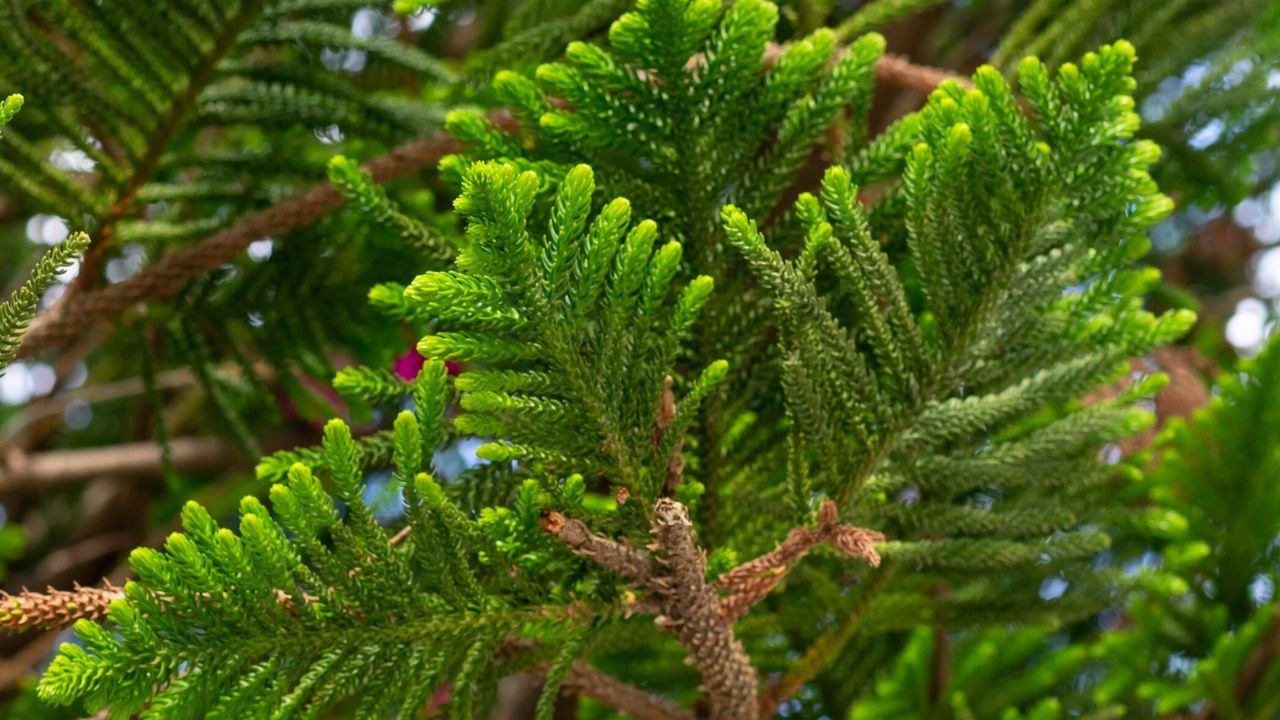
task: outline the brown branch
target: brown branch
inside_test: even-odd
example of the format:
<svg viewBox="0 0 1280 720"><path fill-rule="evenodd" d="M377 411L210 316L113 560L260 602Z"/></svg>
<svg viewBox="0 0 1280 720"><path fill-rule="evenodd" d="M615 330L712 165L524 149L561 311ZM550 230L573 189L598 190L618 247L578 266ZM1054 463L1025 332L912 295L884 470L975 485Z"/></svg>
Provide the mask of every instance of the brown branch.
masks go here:
<svg viewBox="0 0 1280 720"><path fill-rule="evenodd" d="M574 665L564 683L565 687L578 692L639 720L694 720L694 715L670 699L650 693L623 682L584 663L580 662Z"/></svg>
<svg viewBox="0 0 1280 720"><path fill-rule="evenodd" d="M81 387L43 396L21 408L2 425L4 432L0 442L7 441L17 436L28 426L45 418L60 415L70 403L93 404L138 396L146 393L142 378L135 376L119 380ZM155 388L160 391L181 389L197 384L198 380L189 368L174 368L156 373ZM242 370L238 363L225 363L217 368L216 373L219 377L237 378L242 376ZM252 368L256 378L270 378L274 370L266 362L258 362Z"/></svg>
<svg viewBox="0 0 1280 720"><path fill-rule="evenodd" d="M644 589L652 589L654 580L652 562L633 547L593 533L579 520L567 517L556 511L544 510L540 520L543 530L560 540L575 554L590 559L615 572Z"/></svg>
<svg viewBox="0 0 1280 720"><path fill-rule="evenodd" d="M756 672L740 642L734 637L732 624L720 617L718 593L705 581L706 566L705 555L696 543L687 508L674 500L663 498L655 504L652 531L655 541L651 548L662 553L652 561L630 546L592 533L582 522L553 511L544 511L542 522L544 530L566 544L575 554L592 559L651 593L657 601L660 614L656 621L660 628L672 630L701 674L700 691L709 704L711 720L737 720L751 716L756 708ZM666 573L656 574L655 561Z"/></svg>
<svg viewBox="0 0 1280 720"><path fill-rule="evenodd" d="M658 618L658 624L673 631L701 675L700 691L709 704L711 720L741 720L755 714L757 675L744 648L734 635L732 625L719 616L719 599L715 591L705 580L706 560L704 552L696 544L693 528L685 505L664 497L655 504L652 532L661 555L659 560L669 572L657 582L664 588L662 607L663 615Z"/></svg>
<svg viewBox="0 0 1280 720"><path fill-rule="evenodd" d="M55 630L67 627L79 619L102 620L107 616L110 601L124 597L121 589L107 583L101 588L82 587L77 584L72 591L63 591L49 588L47 593L36 593L25 590L15 595L0 591L0 630L17 633L35 629Z"/></svg>
<svg viewBox="0 0 1280 720"><path fill-rule="evenodd" d="M163 477L163 468L160 446L153 442L139 442L100 448L90 448L54 451L28 456L19 456L0 462L0 495L31 491L46 490L106 475L151 478ZM196 472L225 468L244 461L235 446L219 439L187 437L170 441L173 465L179 470Z"/></svg>
<svg viewBox="0 0 1280 720"><path fill-rule="evenodd" d="M873 569L880 565L880 557L873 544L886 539L882 533L849 525L836 525L838 517L836 505L828 500L820 508L818 528L812 529L794 528L776 549L729 571L720 577L715 586L717 590L731 594L720 602L720 615L731 623L739 619L773 590L793 564L808 554L813 547L827 542L847 556L865 558Z"/></svg>
<svg viewBox="0 0 1280 720"><path fill-rule="evenodd" d="M949 635L945 626L941 625L933 625L933 641L930 660L930 666L927 690L927 702L929 708L936 708L942 700L944 694L950 683L951 671L951 659Z"/></svg>

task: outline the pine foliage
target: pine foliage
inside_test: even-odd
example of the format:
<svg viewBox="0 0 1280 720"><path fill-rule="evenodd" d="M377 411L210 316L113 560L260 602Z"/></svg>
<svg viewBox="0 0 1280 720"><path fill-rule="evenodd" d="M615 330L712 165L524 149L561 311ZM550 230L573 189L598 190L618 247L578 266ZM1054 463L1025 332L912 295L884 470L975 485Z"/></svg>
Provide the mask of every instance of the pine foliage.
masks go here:
<svg viewBox="0 0 1280 720"><path fill-rule="evenodd" d="M856 129L871 97L873 68L884 47L883 38L871 33L839 51L832 31L820 30L787 46L770 66L766 61L778 18L777 7L762 0L735 1L723 12L719 2L642 1L610 26L608 48L577 41L566 48L565 61L539 66L535 80L510 71L497 74L493 88L526 122L534 143L521 143L474 114L453 113L445 124L456 135L474 144L468 156L506 159L520 165L554 162L564 172L573 161L591 165L606 192L627 197L639 214L653 219L684 243L694 271L711 273L724 258L714 215L727 196L752 212L767 213L811 151L846 109Z"/></svg>
<svg viewBox="0 0 1280 720"><path fill-rule="evenodd" d="M1100 720L1123 716L1120 708L1101 709L1082 715L1068 714L1071 702L1069 685L1076 672L1089 662L1089 652L1082 646L1055 647L1045 632L1027 628L1015 631L999 629L986 630L963 639L954 647L941 635L925 628L914 631L892 667L882 670L871 695L856 705L851 720L879 720L893 718L965 719L972 718L997 718L1001 720L1060 720L1071 716Z"/></svg>
<svg viewBox="0 0 1280 720"><path fill-rule="evenodd" d="M332 125L383 139L420 131L431 115L421 104L369 95L307 62L306 53L323 49L364 53L373 60L447 81L451 74L437 59L386 38L360 38L334 20L325 2L260 1L168 3L59 1L48 3L13 2L0 9L0 58L4 67L0 87L24 89L33 105L27 125L14 131L0 159L0 180L22 192L35 209L60 214L76 225L89 218L109 226L125 220L139 202L218 204L252 194L270 177L262 171L297 169L282 152L275 168L251 151L287 152L285 143L271 147L252 135L233 131L243 142L240 152L193 153L186 149L193 132L210 128L290 128L302 123L308 130ZM99 182L93 191L48 163L41 149L49 144L84 154ZM124 225L124 234L139 239L161 232L176 239L211 230L209 225L186 226L192 220L174 209L149 227ZM278 52L291 47L303 52Z"/></svg>
<svg viewBox="0 0 1280 720"><path fill-rule="evenodd" d="M453 360L473 366L456 379L464 412L454 420L458 431L505 441L480 447L480 457L496 461L519 459L544 461L560 472L609 475L611 481L655 499L683 428L694 415L699 401L724 375L724 362L711 363L681 402L684 415L661 420L664 386L681 344L713 288L710 277L700 276L678 291L673 285L683 249L674 241L656 248L657 228L651 220L631 224L629 202L619 198L610 202L593 218L589 217L595 181L590 167L578 165L564 177L550 209L546 230L540 234L528 226L541 181L534 172L491 163L476 163L467 170L456 208L468 220L467 243L457 260L458 271L420 274L403 292L406 305L416 316L437 318L439 330L423 338L418 347L425 357Z"/></svg>
<svg viewBox="0 0 1280 720"><path fill-rule="evenodd" d="M76 233L61 242L40 259L25 282L9 296L9 300L0 303L0 374L14 360L22 335L40 303L41 298L61 272L76 260L88 246L88 236L83 233ZM23 95L11 95L0 101L0 127L6 126L23 106Z"/></svg>
<svg viewBox="0 0 1280 720"><path fill-rule="evenodd" d="M8 299L0 304L0 372L14 360L17 347L46 290L53 284L59 274L76 261L88 246L89 242L88 236L83 233L74 233L45 254L35 265L26 281L10 295ZM0 112L7 110L5 106Z"/></svg>
<svg viewBox="0 0 1280 720"><path fill-rule="evenodd" d="M1167 191L1176 188L1189 193L1187 200L1209 206L1216 202L1232 203L1271 186L1278 177L1275 167L1280 90L1270 78L1277 68L1276 50L1280 41L1280 9L1265 0L1165 2L1161 0L1041 0L1028 4L1004 34L992 59L994 65L1010 74L1025 55L1039 56L1050 65L1060 64L1100 42L1121 36L1131 41L1146 60L1136 69L1136 97L1142 101L1143 136L1158 142L1167 153L1154 176Z"/></svg>
<svg viewBox="0 0 1280 720"><path fill-rule="evenodd" d="M1133 431L1145 421L1127 405L1131 396L1084 406L1073 399L1116 374L1124 359L1175 338L1187 330L1190 318L1178 312L1155 318L1137 302L1152 274L1127 267L1145 251L1144 231L1171 208L1144 171L1157 154L1150 144L1127 142L1136 126L1128 96L1132 48L1117 43L1061 69L1056 83L1035 60L1023 65L1021 86L1037 116L1030 122L1019 113L1016 99L994 69L979 69L971 91L944 84L919 116L921 136L908 155L899 196L891 201L902 210L902 270L897 270L875 238L846 171L828 170L820 196L801 195L795 212L805 227L804 248L793 262L781 259L742 211L729 205L723 213L730 241L742 251L774 302L784 355L782 376L796 457L789 468L790 495L798 505L817 490L884 519L873 527L897 527L886 556L929 566L983 568L1035 562L1044 555L1081 558L1106 546L1093 530L1070 532L1090 505L1090 493L1112 472L1095 452L1100 444ZM820 269L835 276L831 293L820 292L814 276ZM908 541L917 533L952 540ZM909 295L903 278L907 271L917 290ZM1145 382L1133 394L1150 391Z"/></svg>
<svg viewBox="0 0 1280 720"><path fill-rule="evenodd" d="M1166 378L1130 372L1130 360L1180 338L1196 320L1190 311L1152 312L1145 303L1160 274L1139 264L1150 248L1145 235L1174 208L1151 177L1161 151L1148 137L1210 121L1181 104L1155 132L1141 128L1135 99L1163 71L1135 71L1136 47L1122 39L1064 63L1095 38L1062 18L1092 26L1106 3L1048 0L1031 4L988 66L933 90L924 106L871 137L870 109L885 38L860 32L939 4L929 0L881 0L864 4L839 26L778 43L815 8L748 0L522 1L459 68L384 35L358 36L337 21L361 3L330 0L159 4L60 0L0 7L0 60L45 94L0 150L0 176L31 204L160 254L324 173L352 208L301 234L317 244L271 241L269 260L192 282L143 336L192 366L219 427L255 457L258 441L245 419L275 412L253 366L259 355L305 418L349 412L365 430L332 419L318 445L272 453L257 464L258 489L227 523L194 501L181 509L182 531L129 557L134 576L102 625L81 621L40 682L41 699L117 718L418 717L439 705L450 718L486 717L501 677L529 670L545 680L536 717L551 718L561 688L582 689L584 668L661 691L654 705L707 697L717 682L698 657L738 669L767 714L789 698L788 717L1046 719L1182 712L1205 698L1229 717L1276 713L1275 668L1248 669L1276 632L1276 547L1280 342L1224 380L1210 410L1167 432L1146 478L1143 454L1117 461L1112 445L1152 424L1144 405ZM440 164L439 176L383 188L352 157L435 126L440 98L495 99L514 116L456 108L442 122L463 149ZM73 233L0 311L0 368L12 354L44 287L89 241ZM89 156L101 181L86 184L46 166L45 151L66 145ZM1274 108L1226 100L1214 110L1263 139ZM366 58L387 72L358 78L312 72L314 55ZM1167 566L1134 573L1113 533L1160 547ZM1129 628L1097 637L1096 614L1128 591ZM316 130L335 126L351 157L298 151ZM318 403L293 369L332 379L346 405ZM1154 15L1165 25L1227 16L1193 2ZM1183 657L1208 646L1192 671L1154 667L1143 653ZM389 362L409 338L424 364L414 378ZM400 72L427 81L421 99L387 91ZM39 32L67 39L23 54L17 40ZM358 361L333 374L332 334ZM668 604L693 587L704 614ZM825 548L839 528L861 552ZM1208 82L1223 84L1233 65L1213 60ZM217 372L225 357L244 371L238 385ZM375 324L350 301L367 290ZM155 368L147 362L144 383L156 406ZM467 11L431 7L436 23ZM1259 90L1260 63L1240 86Z"/></svg>
<svg viewBox="0 0 1280 720"><path fill-rule="evenodd" d="M182 510L183 531L169 536L162 551L138 549L130 557L136 578L109 610L110 630L84 620L75 626L82 645L66 644L42 680L41 697L56 704L82 700L91 713L108 707L110 718L164 718L317 717L326 708L344 701L356 718L414 717L441 684L451 683L450 716L472 718L488 701L498 675L491 659L517 638L562 640L576 621L592 614L589 606L551 600L551 590L519 582L525 593L512 590L508 558L490 541L479 524L454 505L426 471L444 402L443 365L437 362L424 366L419 407L396 418L393 442L396 474L404 489L405 515L412 530L401 545L376 520L366 502L358 449L346 424L335 420L325 427L322 474L299 462L289 468L286 481L270 487L271 511L251 495L240 502L238 532L220 527L204 508L191 502Z"/></svg>

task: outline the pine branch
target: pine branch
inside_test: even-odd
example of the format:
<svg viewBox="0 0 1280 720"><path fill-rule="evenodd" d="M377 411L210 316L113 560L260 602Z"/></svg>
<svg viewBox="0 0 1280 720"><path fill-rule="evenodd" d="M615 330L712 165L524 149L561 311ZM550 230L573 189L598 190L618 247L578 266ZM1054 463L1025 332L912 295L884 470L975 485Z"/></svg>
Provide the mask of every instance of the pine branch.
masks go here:
<svg viewBox="0 0 1280 720"><path fill-rule="evenodd" d="M615 572L629 581L645 589L655 588L653 566L649 559L630 546L594 533L582 522L554 511L544 511L540 519L543 530L561 541L575 554L590 559Z"/></svg>
<svg viewBox="0 0 1280 720"><path fill-rule="evenodd" d="M192 109L199 95L214 78L217 65L234 46L240 34L261 9L262 0L245 0L220 29L213 45L201 58L187 80L182 91L171 103L158 130L149 134L147 149L118 193L116 200L104 217L92 243L86 253L84 264L74 289L87 289L96 281L99 268L112 241L119 222L133 212L139 190L152 176L158 164Z"/></svg>
<svg viewBox="0 0 1280 720"><path fill-rule="evenodd" d="M344 197L332 184L326 182L315 185L260 212L246 216L234 225L202 240L192 247L175 253L147 267L126 281L99 290L77 294L34 320L17 353L18 358L29 357L45 349L71 341L96 324L115 318L137 303L170 299L190 282L231 261L254 241L263 237L280 235L311 225L328 213L342 206ZM459 146L447 133L439 132L426 138L402 145L368 162L363 168L380 184L432 165L448 154L458 150Z"/></svg>
<svg viewBox="0 0 1280 720"><path fill-rule="evenodd" d="M46 349L69 342L96 324L116 317L137 303L164 300L172 297L187 283L212 271L232 260L260 237L275 236L313 224L326 214L342 206L344 198L329 183L323 183L291 196L262 211L246 216L234 225L202 240L192 247L174 254L147 267L126 281L98 290L76 294L35 320L17 351L17 358L30 357ZM441 131L427 138L408 143L370 161L364 168L378 184L420 170L462 148L449 133ZM945 71L915 64L893 55L884 55L876 65L877 77L886 83L928 91L944 80L959 77ZM490 118L509 129L514 127L509 115L494 112Z"/></svg>
<svg viewBox="0 0 1280 720"><path fill-rule="evenodd" d="M660 627L673 631L702 676L701 692L711 707L711 717L718 720L748 717L755 706L756 673L742 645L734 636L731 622L721 617L718 596L706 580L706 555L696 544L687 508L674 500L662 497L654 507L653 548L662 554L654 560L666 570L661 576L654 575L652 565L635 550L593 533L582 523L554 512L544 513L543 528L579 555L590 558L657 595L660 614L656 622Z"/></svg>
<svg viewBox="0 0 1280 720"><path fill-rule="evenodd" d="M953 73L948 70L913 63L901 55L886 53L876 63L876 75L877 81L893 86L915 90L926 94L931 92L944 82L953 81L966 88L973 88L973 83L966 77Z"/></svg>
<svg viewBox="0 0 1280 720"><path fill-rule="evenodd" d="M88 236L83 233L77 233L70 236L43 256L32 270L31 275L5 302L0 303L0 372L16 358L22 356L22 348L20 344L30 332L29 325L45 290L50 287L58 275L65 269L85 250L89 242Z"/></svg>

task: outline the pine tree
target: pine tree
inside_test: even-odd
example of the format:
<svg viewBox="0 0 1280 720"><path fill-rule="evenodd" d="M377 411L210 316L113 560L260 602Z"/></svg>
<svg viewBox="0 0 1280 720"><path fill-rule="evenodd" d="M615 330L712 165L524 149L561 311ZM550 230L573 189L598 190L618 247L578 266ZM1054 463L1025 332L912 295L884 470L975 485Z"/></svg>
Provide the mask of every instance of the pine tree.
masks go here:
<svg viewBox="0 0 1280 720"><path fill-rule="evenodd" d="M934 0L872 0L847 13L832 3L698 0L467 3L309 1L57 2L0 8L0 88L25 91L1 104L0 183L28 212L59 216L71 230L0 309L0 369L127 312L91 365L95 372L136 371L141 399L127 424L144 429L158 501L148 522L174 525L131 553L115 584L0 594L0 626L19 633L74 627L33 690L3 712L55 717L64 709L112 718L487 717L524 680L536 691L520 711L531 718L956 718L1266 717L1277 712L1276 420L1280 341L1221 377L1208 408L1154 432L1170 378L1145 362L1192 331L1197 314L1148 261L1179 200L1232 203L1266 187L1276 104L1270 84L1279 16L1266 2L1143 4L1042 0L1020 10L947 8ZM914 65L893 53L894 26L948 13L994 24L989 62L964 75ZM257 462L210 484L184 447ZM0 463L0 499L43 472L20 451ZM46 287L81 253L81 277L26 331ZM921 93L917 110L884 114L880 99L895 82ZM1194 63L1205 72L1170 98L1166 80ZM1166 51L1154 34L1199 29L1204 34ZM1188 138L1216 122L1231 136L1218 145ZM92 169L59 169L51 153L72 153ZM170 402L178 380L199 388L193 402ZM253 260L228 262L253 242Z"/></svg>

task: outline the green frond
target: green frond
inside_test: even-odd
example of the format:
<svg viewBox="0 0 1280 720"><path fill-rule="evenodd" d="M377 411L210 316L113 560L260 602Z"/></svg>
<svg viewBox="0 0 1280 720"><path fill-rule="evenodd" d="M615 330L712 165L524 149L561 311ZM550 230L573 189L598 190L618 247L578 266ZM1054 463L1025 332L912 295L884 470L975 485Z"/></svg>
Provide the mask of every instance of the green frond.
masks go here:
<svg viewBox="0 0 1280 720"><path fill-rule="evenodd" d="M272 512L252 496L241 501L238 533L221 527L199 504L188 503L182 511L183 531L168 536L163 551L139 548L130 559L137 578L112 605L106 628L84 620L75 628L82 645L66 644L39 686L42 699L55 703L83 702L86 709L120 719L137 713L158 718L269 716L313 717L343 699L361 695L359 717L376 717L394 710L411 715L421 711L433 688L453 683L450 705L455 712L483 706L484 688L497 679L484 668L503 644L517 637L558 642L575 615L586 608L527 601L512 591L500 548L495 546L483 526L462 512L421 468L439 431L422 432L414 415L406 412L396 422L392 443L412 535L398 546L366 506L361 450L343 421L330 421L324 431L322 475L298 461L270 491ZM439 426L445 388L428 368L421 380L420 415Z"/></svg>
<svg viewBox="0 0 1280 720"><path fill-rule="evenodd" d="M467 219L468 245L458 259L459 270L421 274L404 290L403 299L415 316L436 318L440 329L424 338L417 347L425 356L474 363L458 377L457 386L464 391L456 427L464 433L504 440L511 444L485 446L488 457L575 458L566 465L557 462L557 472L590 472L609 464L618 469L617 483L650 493L674 446L651 443L665 376L672 374L677 351L711 289L710 279L697 279L675 298L673 285L680 258L680 244L672 243L654 251L658 227L648 220L629 227L629 205L620 199L610 203L593 219L589 216L595 185L592 169L580 164L565 175L549 205L545 233L531 221L540 203L541 179L534 173L495 163L478 163L467 169L455 208ZM694 407L713 382L699 381L689 398ZM693 415L691 407L680 427L687 427ZM723 378L723 368L706 371Z"/></svg>
<svg viewBox="0 0 1280 720"><path fill-rule="evenodd" d="M1168 213L1168 202L1147 182L1144 169L1155 156L1147 147L1129 142L1134 127L1130 107L1132 48L1121 41L1051 79L1035 61L1025 63L1021 81L1036 116L1025 117L1011 91L991 68L978 70L973 91L944 83L913 121L899 125L918 134L913 145L893 139L905 156L900 197L905 209L904 255L877 242L849 174L839 167L827 171L818 198L805 194L796 201L795 216L804 229L803 251L791 261L772 249L748 214L731 205L722 212L726 232L770 297L782 345L782 383L791 433L790 483L799 499L815 490L858 506L892 537L883 554L928 567L977 568L1088 556L1106 547L1106 536L1087 530L1073 534L1105 477L1113 473L1096 454L1105 443L1147 427L1151 418L1126 406L1158 386L1149 383L1115 400L1082 407L1075 399L1122 374L1126 359L1177 338L1188 329L1191 316L1176 312L1157 317L1138 308L1137 301L1153 274L1127 270L1136 254L1115 249ZM1001 532L980 513L1007 513L1009 525L1045 543L977 538Z"/></svg>
<svg viewBox="0 0 1280 720"><path fill-rule="evenodd" d="M74 233L43 255L32 269L29 277L0 306L0 372L14 360L23 335L46 289L53 284L59 274L79 258L89 244L89 237L83 233ZM15 111L20 102L10 104L7 100L5 109Z"/></svg>

